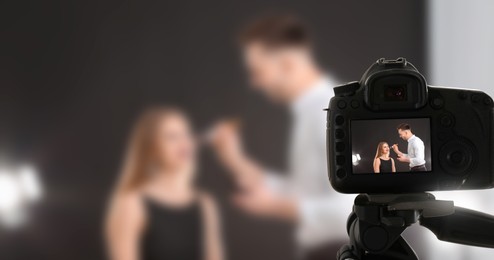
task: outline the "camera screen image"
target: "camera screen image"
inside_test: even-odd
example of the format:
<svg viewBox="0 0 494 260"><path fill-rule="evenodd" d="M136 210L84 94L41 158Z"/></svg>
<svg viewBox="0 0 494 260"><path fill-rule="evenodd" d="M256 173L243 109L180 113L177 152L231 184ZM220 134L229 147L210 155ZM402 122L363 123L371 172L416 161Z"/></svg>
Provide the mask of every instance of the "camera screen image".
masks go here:
<svg viewBox="0 0 494 260"><path fill-rule="evenodd" d="M430 172L432 169L431 161L430 122L430 118L410 118L406 119L387 119L365 120L351 120L351 138L352 156L353 174L387 173L420 172Z"/></svg>

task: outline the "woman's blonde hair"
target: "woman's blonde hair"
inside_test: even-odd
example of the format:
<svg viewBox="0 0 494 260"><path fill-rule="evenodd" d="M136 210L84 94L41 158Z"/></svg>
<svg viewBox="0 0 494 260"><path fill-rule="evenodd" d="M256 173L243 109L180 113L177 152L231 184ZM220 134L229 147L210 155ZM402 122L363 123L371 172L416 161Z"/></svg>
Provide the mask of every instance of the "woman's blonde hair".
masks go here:
<svg viewBox="0 0 494 260"><path fill-rule="evenodd" d="M380 157L384 154L383 151L383 147L386 143L387 146L389 144L386 142L380 142L377 147L376 156L375 154L375 159L376 159Z"/></svg>
<svg viewBox="0 0 494 260"><path fill-rule="evenodd" d="M115 222L115 218L119 216L119 198L128 193L134 191L144 183L149 175L151 169L156 163L160 163L158 156L157 143L157 137L159 125L165 120L173 116L185 117L185 114L179 109L172 107L154 107L148 109L141 114L134 126L131 132L119 179L113 193L110 198L105 218L105 230L106 236L110 237L114 230L120 229L118 222Z"/></svg>
<svg viewBox="0 0 494 260"><path fill-rule="evenodd" d="M144 183L152 167L156 165L159 159L156 142L156 138L159 125L162 121L174 116L186 117L182 110L174 107L153 107L144 111L138 119L131 132L126 151L120 177L117 183L115 194L130 191L135 189Z"/></svg>

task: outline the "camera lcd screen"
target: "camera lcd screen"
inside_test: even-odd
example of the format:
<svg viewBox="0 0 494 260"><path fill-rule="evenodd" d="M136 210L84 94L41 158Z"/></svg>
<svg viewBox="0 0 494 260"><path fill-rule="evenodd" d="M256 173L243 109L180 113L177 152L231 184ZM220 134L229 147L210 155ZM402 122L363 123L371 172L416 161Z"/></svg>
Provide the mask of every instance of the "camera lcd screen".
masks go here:
<svg viewBox="0 0 494 260"><path fill-rule="evenodd" d="M428 172L432 170L431 159L430 128L430 118L409 118L407 119L389 119L367 120L351 120L351 139L353 174L385 173Z"/></svg>

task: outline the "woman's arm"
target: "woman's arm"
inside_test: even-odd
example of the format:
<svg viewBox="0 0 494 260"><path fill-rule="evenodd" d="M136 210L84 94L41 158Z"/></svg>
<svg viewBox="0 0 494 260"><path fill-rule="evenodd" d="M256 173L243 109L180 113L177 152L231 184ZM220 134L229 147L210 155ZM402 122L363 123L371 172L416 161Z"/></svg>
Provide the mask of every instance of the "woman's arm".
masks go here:
<svg viewBox="0 0 494 260"><path fill-rule="evenodd" d="M380 171L380 162L379 158L375 158L373 164L374 173L379 173Z"/></svg>
<svg viewBox="0 0 494 260"><path fill-rule="evenodd" d="M145 216L144 210L139 195L135 193L118 195L117 195L112 204L108 213L105 234L109 260L139 260L139 243L140 235L143 229Z"/></svg>
<svg viewBox="0 0 494 260"><path fill-rule="evenodd" d="M396 172L396 170L395 163L393 158L391 158L392 164L392 172Z"/></svg>
<svg viewBox="0 0 494 260"><path fill-rule="evenodd" d="M203 219L205 234L204 236L205 260L223 260L224 258L223 244L221 227L221 223L216 204L213 198L206 194L202 194L202 199Z"/></svg>

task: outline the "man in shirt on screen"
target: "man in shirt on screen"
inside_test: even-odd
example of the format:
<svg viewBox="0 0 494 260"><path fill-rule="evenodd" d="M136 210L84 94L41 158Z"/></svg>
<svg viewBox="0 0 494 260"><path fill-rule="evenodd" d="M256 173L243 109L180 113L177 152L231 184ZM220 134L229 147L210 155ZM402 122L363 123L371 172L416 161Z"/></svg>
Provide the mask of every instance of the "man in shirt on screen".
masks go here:
<svg viewBox="0 0 494 260"><path fill-rule="evenodd" d="M313 55L312 40L306 27L299 19L290 15L268 16L248 25L241 35L240 43L251 84L255 90L265 95L269 100L287 106L292 118L289 145L288 174L277 174L261 165L244 151L236 123L226 121L221 122L214 127L211 140L223 164L229 169L237 184L243 191L236 196L235 201L240 208L253 215L289 221L296 225L296 239L304 259L334 259L337 250L347 239L346 228L346 220L351 208L353 197L340 194L333 190L328 180L326 156L326 114L322 109L327 108L330 98L334 95L332 87L334 83L318 65Z"/></svg>
<svg viewBox="0 0 494 260"><path fill-rule="evenodd" d="M414 172L417 171L427 171L425 164L426 164L425 157L425 149L424 142L420 138L413 134L410 125L405 123L401 123L397 128L398 133L399 137L408 142L407 154L401 152L396 143L391 147L398 156L397 160L404 163L409 163L410 171Z"/></svg>

